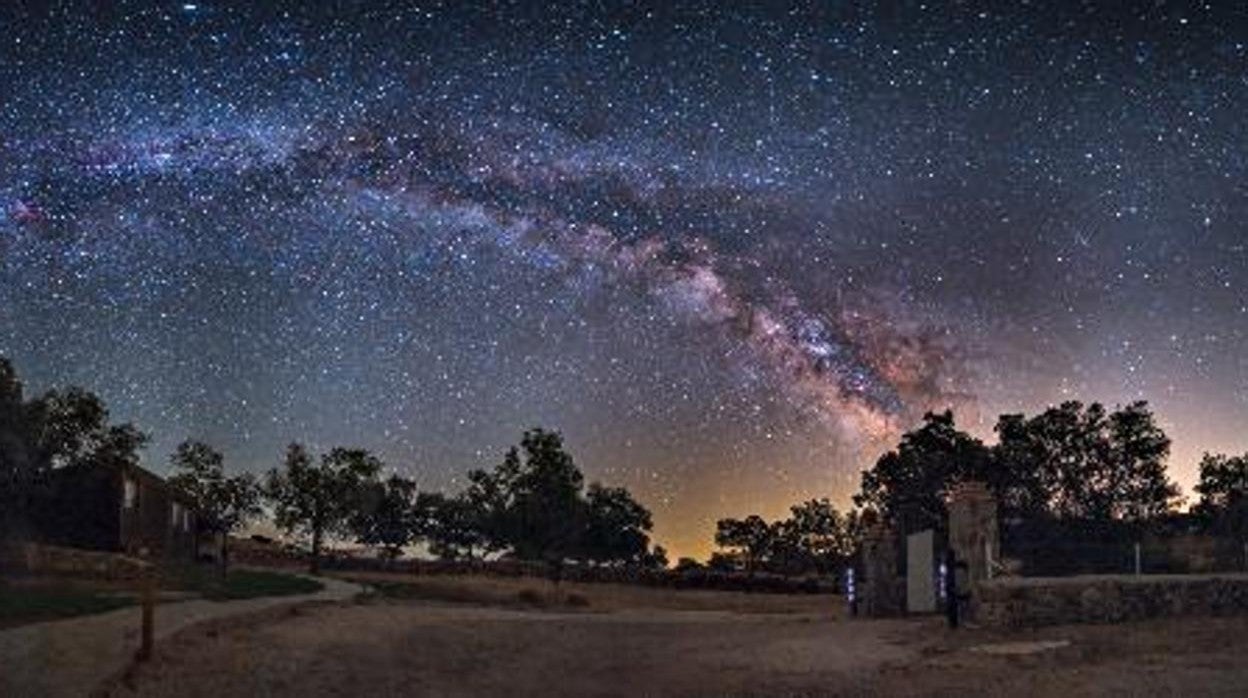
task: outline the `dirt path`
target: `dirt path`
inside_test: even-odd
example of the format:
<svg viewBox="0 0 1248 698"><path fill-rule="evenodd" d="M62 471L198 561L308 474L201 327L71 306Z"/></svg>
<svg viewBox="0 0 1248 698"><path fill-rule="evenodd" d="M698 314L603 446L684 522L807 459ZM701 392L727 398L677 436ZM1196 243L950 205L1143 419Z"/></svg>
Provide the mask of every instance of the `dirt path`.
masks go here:
<svg viewBox="0 0 1248 698"><path fill-rule="evenodd" d="M373 603L317 607L272 622L208 633L189 632L163 645L130 685L116 695L150 698L240 695L473 697L480 696L604 697L625 696L958 696L1243 695L1248 682L1248 618L1193 618L1110 626L1066 626L1033 631L946 630L937 618L890 621L845 620L828 613L775 613L657 608L559 612L424 601L378 601ZM1002 648L1047 648L1030 655L997 651Z"/></svg>
<svg viewBox="0 0 1248 698"><path fill-rule="evenodd" d="M911 640L930 620L859 623L808 614L744 614L722 611L628 610L609 613L529 611L418 602L325 607L267 625L190 638L163 647L154 663L138 674L136 691L121 691L121 695L157 696L288 695L313 696L594 696L795 695L813 688L847 688L887 663L914 661L919 652Z"/></svg>
<svg viewBox="0 0 1248 698"><path fill-rule="evenodd" d="M140 610L137 606L102 614L23 626L0 631L0 696L86 696L102 682L128 665L139 646ZM334 579L321 579L326 588L314 594L279 597L267 597L228 602L197 600L163 604L156 607L154 633L157 643L194 624L264 611L272 608L309 602L346 600L358 593L361 587Z"/></svg>

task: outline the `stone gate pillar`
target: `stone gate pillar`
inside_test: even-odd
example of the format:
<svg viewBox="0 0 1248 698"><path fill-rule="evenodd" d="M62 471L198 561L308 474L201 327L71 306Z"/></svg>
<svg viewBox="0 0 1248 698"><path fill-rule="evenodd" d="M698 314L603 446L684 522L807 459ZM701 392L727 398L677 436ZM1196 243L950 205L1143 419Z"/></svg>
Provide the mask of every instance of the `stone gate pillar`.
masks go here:
<svg viewBox="0 0 1248 698"><path fill-rule="evenodd" d="M885 523L881 522L868 527L864 534L862 545L862 576L860 584L860 605L863 615L870 617L883 617L900 615L903 611L903 588L898 572L898 540L896 532Z"/></svg>
<svg viewBox="0 0 1248 698"><path fill-rule="evenodd" d="M965 581L973 595L975 585L993 576L992 565L999 564L1000 550L997 505L995 498L984 483L975 480L956 484L949 493L948 511L949 521L949 544L958 561L966 563Z"/></svg>

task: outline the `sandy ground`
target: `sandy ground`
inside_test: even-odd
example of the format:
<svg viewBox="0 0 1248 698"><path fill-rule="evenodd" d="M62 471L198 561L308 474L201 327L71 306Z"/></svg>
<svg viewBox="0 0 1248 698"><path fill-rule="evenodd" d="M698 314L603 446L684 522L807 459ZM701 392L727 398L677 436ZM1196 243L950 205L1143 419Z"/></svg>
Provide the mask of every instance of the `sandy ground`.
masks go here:
<svg viewBox="0 0 1248 698"><path fill-rule="evenodd" d="M886 668L863 688L880 695L963 696L967 695L1052 696L1071 698L1090 696L1248 696L1248 617L1166 619L1115 625L1088 625L1053 627L1029 631L996 631L980 630L945 632L942 640L922 648L919 661ZM1047 642L1070 643L1058 649L1024 656L993 656L973 650L1010 643Z"/></svg>
<svg viewBox="0 0 1248 698"><path fill-rule="evenodd" d="M26 625L0 631L0 697L83 696L130 664L140 642L141 610L135 606L106 613ZM154 634L158 645L183 630L204 623L235 618L301 603L338 601L353 597L360 587L335 580L325 580L326 588L318 593L297 596L267 597L225 602L191 600L158 605L154 615Z"/></svg>
<svg viewBox="0 0 1248 698"><path fill-rule="evenodd" d="M589 607L575 611L525 608L501 603L514 580L479 582L499 595L491 601L386 600L312 608L267 623L207 632L189 631L158 647L157 657L116 694L130 696L446 696L813 696L836 695L1242 695L1247 691L1248 619L1191 619L1117 626L1058 627L1035 632L947 631L936 618L883 621L847 620L828 608L828 597L791 597L610 588L587 589ZM1029 656L996 656L971 649L1008 641L1068 640L1070 645Z"/></svg>
<svg viewBox="0 0 1248 698"><path fill-rule="evenodd" d="M812 686L845 685L854 674L884 662L907 659L910 652L882 639L896 624L880 624L867 633L849 623L798 615L772 616L710 611L633 610L610 613L573 613L456 606L416 602L318 609L266 626L223 633L215 637L184 638L177 645L164 648L155 664L139 673L137 696L295 695L304 696L667 696L744 694L793 695Z"/></svg>

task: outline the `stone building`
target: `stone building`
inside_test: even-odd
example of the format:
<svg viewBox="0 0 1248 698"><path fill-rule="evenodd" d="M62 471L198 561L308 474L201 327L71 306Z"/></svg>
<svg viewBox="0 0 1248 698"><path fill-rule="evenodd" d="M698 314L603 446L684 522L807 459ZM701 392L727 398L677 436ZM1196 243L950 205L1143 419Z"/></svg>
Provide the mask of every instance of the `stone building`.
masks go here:
<svg viewBox="0 0 1248 698"><path fill-rule="evenodd" d="M173 491L162 477L136 466L82 465L53 470L48 504L38 513L38 526L45 543L147 557L194 559L197 555L198 523L194 509L186 499Z"/></svg>

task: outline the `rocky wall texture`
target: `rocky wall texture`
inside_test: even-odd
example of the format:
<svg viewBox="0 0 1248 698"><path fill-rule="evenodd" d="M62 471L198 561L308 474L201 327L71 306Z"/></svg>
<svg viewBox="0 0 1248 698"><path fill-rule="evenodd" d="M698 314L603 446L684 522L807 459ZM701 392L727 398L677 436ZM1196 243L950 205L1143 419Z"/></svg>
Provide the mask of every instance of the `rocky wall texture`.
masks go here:
<svg viewBox="0 0 1248 698"><path fill-rule="evenodd" d="M976 621L987 626L1024 627L1077 623L1112 623L1160 617L1183 616L1215 616L1248 614L1248 574L1219 574L1215 575L1114 575L1059 578L1002 578L982 582L977 588L974 601Z"/></svg>
<svg viewBox="0 0 1248 698"><path fill-rule="evenodd" d="M5 551L5 568L18 572L41 575L55 575L106 580L128 580L139 579L151 566L148 562L117 554L30 543L9 546Z"/></svg>

